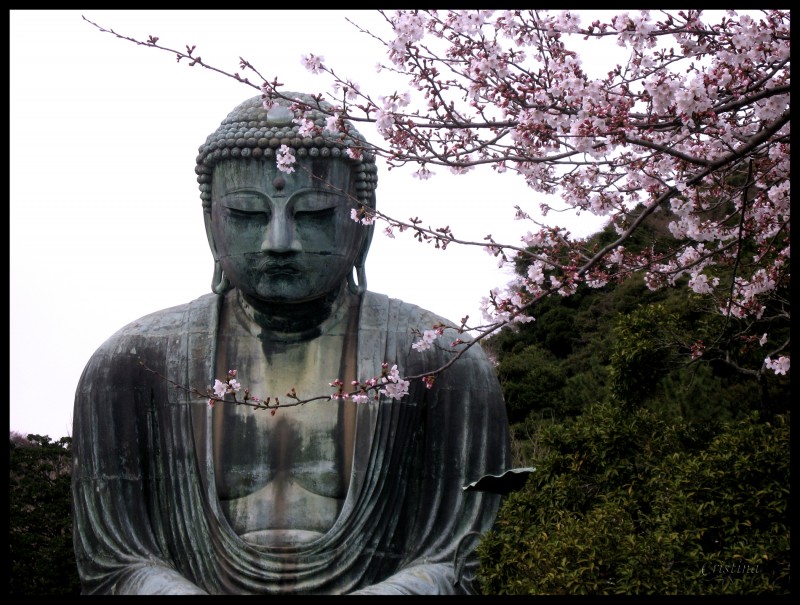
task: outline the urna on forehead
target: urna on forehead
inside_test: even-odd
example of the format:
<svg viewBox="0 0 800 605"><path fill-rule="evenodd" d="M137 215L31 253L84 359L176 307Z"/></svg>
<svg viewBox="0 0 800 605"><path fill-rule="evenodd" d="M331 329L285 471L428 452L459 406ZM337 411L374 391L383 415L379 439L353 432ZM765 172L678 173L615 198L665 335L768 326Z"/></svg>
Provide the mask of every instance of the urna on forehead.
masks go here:
<svg viewBox="0 0 800 605"><path fill-rule="evenodd" d="M352 166L357 194L360 202L375 207L375 189L377 185L377 170L374 154L369 150L365 139L349 122L345 122L347 132L332 132L325 129L331 106L305 93L285 92L281 93L304 104L302 109L295 107L296 103L282 99L276 99L268 111L264 106L264 98L259 95L246 100L231 111L215 132L208 136L204 144L200 146L195 170L204 209L210 212L211 202L211 185L214 166L223 160L245 158L276 160L278 150L284 145L291 148L299 161L305 158L339 158ZM300 135L300 117L314 122L314 133L306 135ZM360 150L359 159L353 159L346 151L351 148Z"/></svg>

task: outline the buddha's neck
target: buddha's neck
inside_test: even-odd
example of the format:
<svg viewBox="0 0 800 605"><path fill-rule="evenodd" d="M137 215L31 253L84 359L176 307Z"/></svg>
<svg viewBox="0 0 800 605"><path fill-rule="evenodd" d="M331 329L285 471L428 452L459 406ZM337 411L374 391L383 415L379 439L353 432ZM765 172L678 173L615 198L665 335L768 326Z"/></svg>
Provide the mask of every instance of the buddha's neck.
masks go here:
<svg viewBox="0 0 800 605"><path fill-rule="evenodd" d="M274 303L261 300L237 291L236 296L238 302L248 319L264 331L287 334L301 335L306 334L310 337L320 333L322 326L346 300L347 296L346 288L342 287L321 298L305 302L287 303Z"/></svg>

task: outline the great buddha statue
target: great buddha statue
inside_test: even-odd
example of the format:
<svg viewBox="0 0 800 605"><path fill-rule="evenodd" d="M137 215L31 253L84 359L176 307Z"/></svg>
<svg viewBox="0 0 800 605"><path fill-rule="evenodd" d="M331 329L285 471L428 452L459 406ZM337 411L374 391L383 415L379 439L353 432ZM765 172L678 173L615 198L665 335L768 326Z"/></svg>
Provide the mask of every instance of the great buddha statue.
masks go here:
<svg viewBox="0 0 800 605"><path fill-rule="evenodd" d="M280 100L268 107L259 95L237 106L200 148L196 169L214 272L211 292L191 302L143 316L112 335L88 361L75 395L73 493L75 551L84 594L463 594L473 593L477 539L493 525L501 495L463 488L485 475L499 475L509 468L509 434L504 404L493 366L476 343L431 383L413 379L400 399L376 390L365 402L337 397L269 410L199 397L180 385L205 388L233 368L252 395L283 397L290 390L307 396L329 392L332 378L350 386L395 366L401 376L420 376L441 367L454 356L453 332L442 335L424 351L412 347L422 330L453 323L419 307L366 290L365 263L374 225L352 219L353 211L375 208L376 163L363 138L349 122L341 132L327 131L325 111L311 111L315 133L296 124L296 105ZM294 157L293 171L280 170L277 160L283 152ZM308 95L285 93L311 105L318 103Z"/></svg>

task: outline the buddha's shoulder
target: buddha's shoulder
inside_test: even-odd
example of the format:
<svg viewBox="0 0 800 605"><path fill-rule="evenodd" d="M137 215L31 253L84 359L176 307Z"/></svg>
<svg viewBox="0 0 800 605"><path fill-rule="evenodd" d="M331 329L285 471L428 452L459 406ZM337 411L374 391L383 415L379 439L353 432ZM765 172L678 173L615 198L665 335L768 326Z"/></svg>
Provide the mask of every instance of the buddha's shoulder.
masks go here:
<svg viewBox="0 0 800 605"><path fill-rule="evenodd" d="M440 323L450 326L454 326L454 322L416 304L396 298L392 298L384 294L367 291L362 307L362 314L366 312L396 321L402 330L403 324L416 324L425 325L429 328L435 324Z"/></svg>
<svg viewBox="0 0 800 605"><path fill-rule="evenodd" d="M118 346L120 343L141 338L152 339L160 337L168 337L175 334L183 333L211 317L218 301L218 296L214 294L206 294L192 301L152 312L126 324L109 337L104 344L104 348Z"/></svg>
<svg viewBox="0 0 800 605"><path fill-rule="evenodd" d="M460 330L460 324L413 303L408 302L379 293L367 292L362 308L362 328L366 326L384 328L395 333L396 341L402 345L409 345L418 340L425 331L444 326L449 328L439 332L438 342L440 346L435 349L429 349L429 355L451 349L451 343L457 340L469 343L473 338L472 334ZM482 360L485 356L480 345L470 347L462 356Z"/></svg>

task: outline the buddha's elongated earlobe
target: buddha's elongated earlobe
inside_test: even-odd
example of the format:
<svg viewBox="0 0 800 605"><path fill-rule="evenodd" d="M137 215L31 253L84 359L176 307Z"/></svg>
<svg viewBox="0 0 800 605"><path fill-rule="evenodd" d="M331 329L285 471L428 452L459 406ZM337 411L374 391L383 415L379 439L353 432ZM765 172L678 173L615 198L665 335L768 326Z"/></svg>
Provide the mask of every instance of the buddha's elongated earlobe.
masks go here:
<svg viewBox="0 0 800 605"><path fill-rule="evenodd" d="M357 276L357 284L352 272L347 276L348 287L351 293L360 295L367 291L367 285L365 269L363 262L354 266Z"/></svg>
<svg viewBox="0 0 800 605"><path fill-rule="evenodd" d="M367 231L359 253L355 260L354 267L357 278L357 283L352 271L347 276L348 289L354 294L362 295L367 289L367 282L365 268L366 259L373 235L375 226L374 223L367 227Z"/></svg>
<svg viewBox="0 0 800 605"><path fill-rule="evenodd" d="M207 237L212 255L214 259L214 269L211 286L213 292L219 295L225 294L232 286L225 274L217 255L216 248L211 227L211 214L210 209L204 211L204 220Z"/></svg>
<svg viewBox="0 0 800 605"><path fill-rule="evenodd" d="M214 293L221 295L231 289L231 285L225 274L220 262L215 259L214 266L214 270L211 287Z"/></svg>

